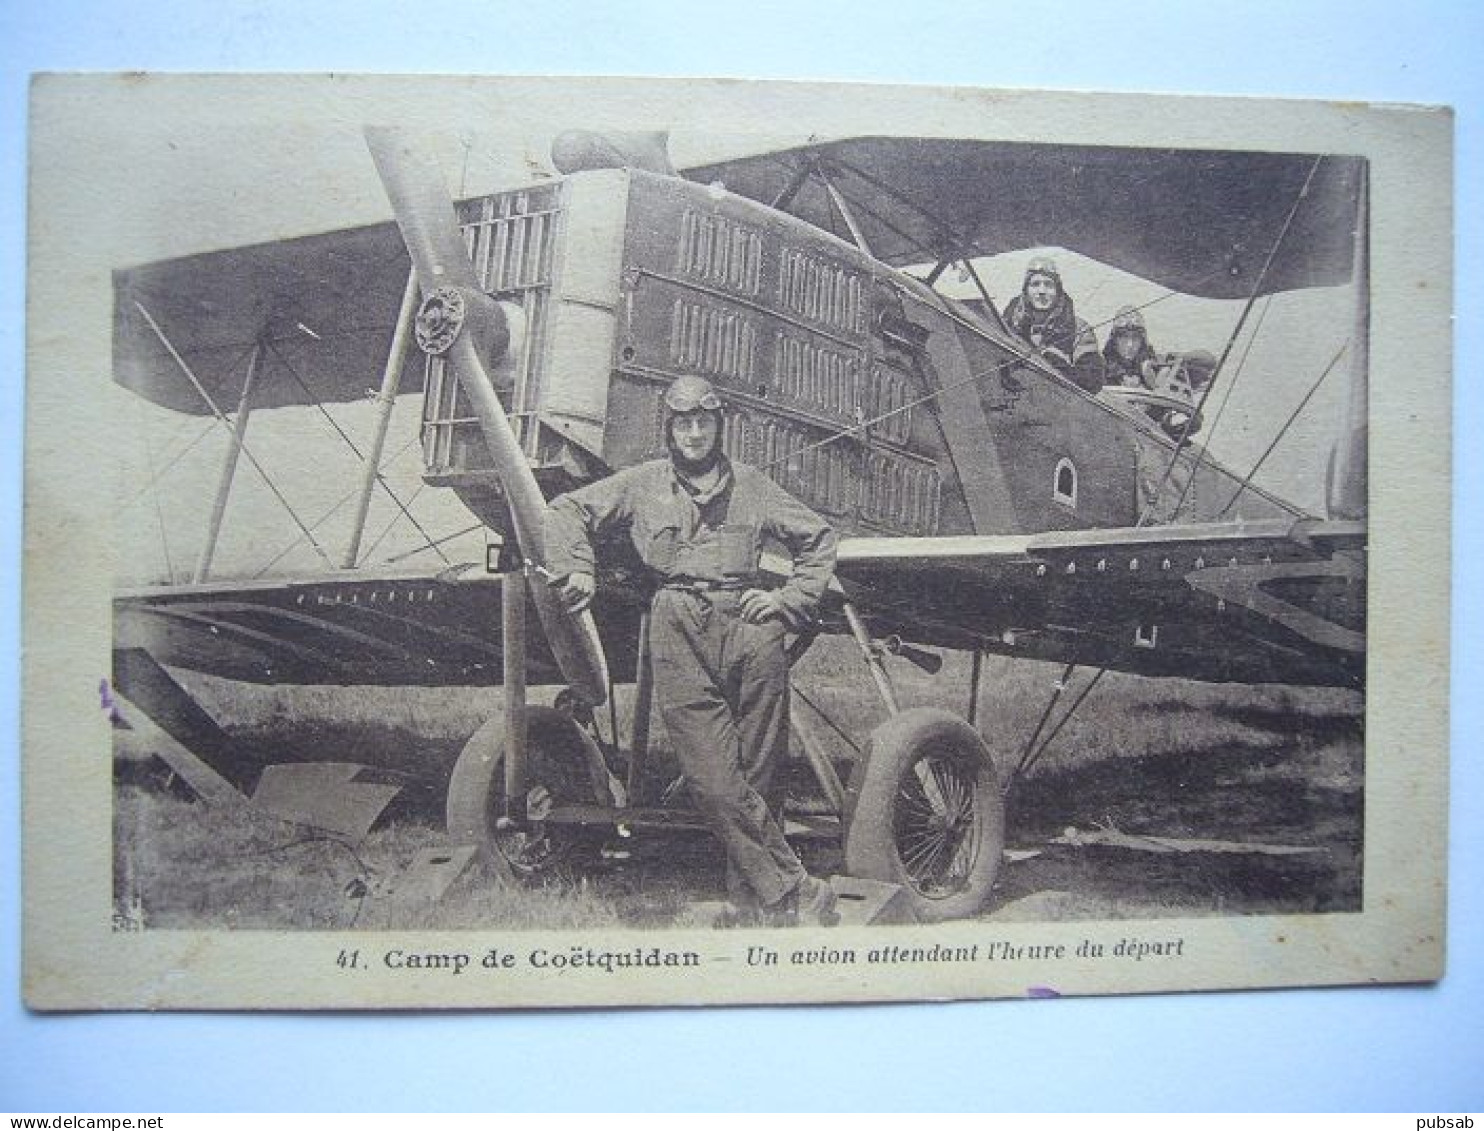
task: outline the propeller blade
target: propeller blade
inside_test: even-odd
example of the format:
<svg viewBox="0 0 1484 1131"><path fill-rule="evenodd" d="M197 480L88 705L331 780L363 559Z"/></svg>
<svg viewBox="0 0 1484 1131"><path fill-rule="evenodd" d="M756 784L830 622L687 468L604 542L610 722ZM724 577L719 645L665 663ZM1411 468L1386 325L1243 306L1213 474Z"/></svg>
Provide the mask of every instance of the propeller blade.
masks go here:
<svg viewBox="0 0 1484 1131"><path fill-rule="evenodd" d="M388 127L366 126L364 133L374 162L425 293L442 284L475 291L480 287L459 224L454 206L437 166L424 159L401 131Z"/></svg>
<svg viewBox="0 0 1484 1131"><path fill-rule="evenodd" d="M460 230L456 211L436 165L425 160L399 130L383 127L367 127L364 134L426 296L438 287L451 287L489 306L485 313L502 323L494 340L508 344L511 323L520 320L517 312L510 315L483 294ZM545 566L544 516L546 504L525 455L512 430L475 337L465 327L453 340L446 355L476 415L506 496L515 534L525 558ZM544 583L528 587L549 644L566 680L579 695L595 707L606 701L608 681L606 660L591 614L573 617Z"/></svg>

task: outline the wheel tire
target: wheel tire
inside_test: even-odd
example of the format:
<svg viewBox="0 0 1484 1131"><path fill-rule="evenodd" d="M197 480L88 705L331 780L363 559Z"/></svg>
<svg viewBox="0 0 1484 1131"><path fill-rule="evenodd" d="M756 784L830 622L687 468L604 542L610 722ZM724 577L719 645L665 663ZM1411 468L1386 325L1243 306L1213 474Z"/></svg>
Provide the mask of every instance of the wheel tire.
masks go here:
<svg viewBox="0 0 1484 1131"><path fill-rule="evenodd" d="M850 791L853 804L845 840L845 868L850 875L902 885L920 921L934 922L973 915L986 903L1000 866L1004 839L1004 804L993 762L982 739L965 721L940 708L914 708L896 715L874 732L865 758L857 764Z"/></svg>
<svg viewBox="0 0 1484 1131"><path fill-rule="evenodd" d="M449 838L455 844L476 844L504 860L518 877L532 876L567 858L581 838L575 830L542 826L534 837L529 831L500 828L500 819L505 813L505 726L503 714L489 718L467 741L453 769L446 797L446 822ZM606 767L595 744L568 715L547 707L526 707L526 773L528 788L544 787L554 804L581 803L612 804Z"/></svg>

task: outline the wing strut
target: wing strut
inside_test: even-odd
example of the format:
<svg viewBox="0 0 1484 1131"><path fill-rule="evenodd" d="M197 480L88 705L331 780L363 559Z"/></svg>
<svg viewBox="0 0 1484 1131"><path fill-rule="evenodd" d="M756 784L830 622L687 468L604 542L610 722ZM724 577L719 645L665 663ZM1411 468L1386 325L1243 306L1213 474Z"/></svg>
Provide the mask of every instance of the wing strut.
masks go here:
<svg viewBox="0 0 1484 1131"><path fill-rule="evenodd" d="M253 346L231 432L231 440L224 457L218 488L214 501L205 542L192 579L195 585L207 580L219 537L240 453L242 449L252 409L251 397L262 366L264 351L263 339L259 338Z"/></svg>
<svg viewBox="0 0 1484 1131"><path fill-rule="evenodd" d="M1044 729L1067 686L1076 666L1074 662L1066 665L1061 675L1055 682L1052 695L1030 736L1025 743L1020 756L1012 770L1011 781L1015 780L1030 762L1035 747Z"/></svg>
<svg viewBox="0 0 1484 1131"><path fill-rule="evenodd" d="M1367 513L1368 389L1370 316L1369 223L1369 169L1361 177L1357 212L1353 276L1356 287L1350 373L1350 386L1343 432L1332 454L1327 495L1327 510L1331 518L1356 520L1365 518Z"/></svg>
<svg viewBox="0 0 1484 1131"><path fill-rule="evenodd" d="M1043 740L1032 751L1028 746L1027 754L1014 771L1017 778L1026 772L1037 763L1109 669L1101 666L1083 687L1077 696ZM1055 696L1052 701L1053 706L1057 700Z"/></svg>
<svg viewBox="0 0 1484 1131"><path fill-rule="evenodd" d="M851 204L841 189L827 174L821 161L816 156L800 164L789 181L770 204L773 209L788 213L799 192L814 179L818 179L830 201L845 221L853 241L870 256L875 257L864 236L857 212L859 206L872 220L892 234L920 248L925 255L931 257L937 254L935 249L927 247L877 213L859 203ZM838 166L870 181L861 171L842 163ZM928 219L941 226L940 222L928 214Z"/></svg>
<svg viewBox="0 0 1484 1131"><path fill-rule="evenodd" d="M352 486L308 526L312 530L317 530L356 496L359 487ZM298 535L276 552L274 556L252 574L252 578L261 578L291 552L297 548L302 541L302 535ZM400 511L394 515L365 555L367 560L403 515ZM383 466L389 467L420 439L415 433ZM421 483L407 501L408 508L415 501L422 489Z"/></svg>
<svg viewBox="0 0 1484 1131"><path fill-rule="evenodd" d="M973 239L962 234L940 216L922 206L879 178L856 165L834 157L834 162L838 167L847 171L901 205L912 210L934 227L952 252L950 260L954 258L968 259L976 249ZM912 238L893 226L893 231L933 257L940 256L942 249L925 247L922 241Z"/></svg>
<svg viewBox="0 0 1484 1131"><path fill-rule="evenodd" d="M798 193L806 185L813 175L813 170L810 162L802 162L788 182L771 203L770 207L776 211L787 212Z"/></svg>
<svg viewBox="0 0 1484 1131"><path fill-rule="evenodd" d="M359 462L373 468L375 464L367 464L367 459L356 444L329 412L323 402L289 360L270 344L275 357L305 394L307 406L313 407L346 445ZM373 481L379 484L401 513L424 540L426 547L436 549L431 536L411 513L408 507L379 473L373 473ZM438 551L446 565L452 563Z"/></svg>
<svg viewBox="0 0 1484 1131"><path fill-rule="evenodd" d="M996 319L1001 319L1000 311L988 291L969 257L965 255L960 261L974 283L983 301Z"/></svg>
<svg viewBox="0 0 1484 1131"><path fill-rule="evenodd" d="M872 251L859 222L845 197L836 186L822 166L817 166L816 172L831 200L840 214L850 232L853 242L863 251L874 258Z"/></svg>
<svg viewBox="0 0 1484 1131"><path fill-rule="evenodd" d="M187 377L220 425L232 432L232 426L200 381L184 360L148 310L136 300L134 305L173 360ZM333 568L333 564L324 549L299 517L262 465L253 454L241 437L236 437L236 445L262 477L265 483L327 567Z"/></svg>
<svg viewBox="0 0 1484 1131"><path fill-rule="evenodd" d="M375 482L380 478L380 464L395 399L398 394L404 359L408 350L410 332L420 297L420 290L415 269L409 269L392 342L388 354L377 399L377 407L372 442L365 464L351 533L342 564L345 569L355 569Z"/></svg>

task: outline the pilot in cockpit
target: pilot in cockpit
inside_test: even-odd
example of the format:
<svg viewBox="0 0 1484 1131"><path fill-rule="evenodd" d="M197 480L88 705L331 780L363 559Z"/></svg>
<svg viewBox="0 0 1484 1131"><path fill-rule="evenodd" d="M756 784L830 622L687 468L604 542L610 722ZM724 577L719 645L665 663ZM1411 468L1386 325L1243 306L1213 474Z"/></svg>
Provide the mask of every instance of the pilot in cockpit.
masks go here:
<svg viewBox="0 0 1484 1131"><path fill-rule="evenodd" d="M1153 395L1143 406L1148 416L1176 438L1183 439L1198 429L1198 424L1185 406L1193 407L1212 380L1217 360L1205 349L1159 354L1149 342L1143 318L1135 307L1123 306L1114 317L1102 354L1105 364L1106 386L1145 391Z"/></svg>
<svg viewBox="0 0 1484 1131"><path fill-rule="evenodd" d="M1095 393L1102 389L1104 363L1092 328L1076 315L1073 301L1065 290L1056 264L1050 258L1036 257L1029 262L1020 293L1006 307L1004 319L1010 330L1036 348L1037 352L1060 372L1088 392Z"/></svg>
<svg viewBox="0 0 1484 1131"><path fill-rule="evenodd" d="M1155 387L1159 358L1149 341L1143 317L1137 309L1131 306L1123 306L1116 314L1102 353L1105 364L1104 384L1116 386L1151 389Z"/></svg>

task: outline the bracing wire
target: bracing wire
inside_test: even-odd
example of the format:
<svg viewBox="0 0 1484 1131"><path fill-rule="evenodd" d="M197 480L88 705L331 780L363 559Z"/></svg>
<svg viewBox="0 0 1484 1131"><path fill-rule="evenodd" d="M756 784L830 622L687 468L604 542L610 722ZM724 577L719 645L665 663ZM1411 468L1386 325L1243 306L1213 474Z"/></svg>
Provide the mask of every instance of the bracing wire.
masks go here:
<svg viewBox="0 0 1484 1131"><path fill-rule="evenodd" d="M436 550L442 545L479 530L485 529L484 522L477 522L471 525L447 535L425 545L416 547L385 559L386 564L394 564L432 549ZM446 563L448 559L440 551L440 555Z"/></svg>
<svg viewBox="0 0 1484 1131"><path fill-rule="evenodd" d="M244 438L236 435L231 423L180 355L148 310L136 300L135 306L177 365L185 374L221 426L227 429L241 453L261 476L265 484L296 525L305 536L327 567L333 568L333 564L323 548L313 536L271 477L247 445Z"/></svg>
<svg viewBox="0 0 1484 1131"><path fill-rule="evenodd" d="M859 756L864 756L865 753L857 742L849 736L820 705L795 686L790 693L810 708L818 718L822 721Z"/></svg>
<svg viewBox="0 0 1484 1131"><path fill-rule="evenodd" d="M1247 300L1232 332L1224 346L1210 380L1183 428L1171 452L1170 459L1158 484L1136 525L1143 527L1152 515L1176 465L1189 433L1190 426L1200 415L1225 366L1260 293L1261 288L1324 159L1321 155L1315 157L1303 185L1295 198L1254 282L1253 289ZM1171 513L1177 515L1195 478L1193 473L1186 478Z"/></svg>
<svg viewBox="0 0 1484 1131"><path fill-rule="evenodd" d="M367 550L362 554L362 561L369 560L375 551L395 527L402 516L394 513ZM414 491L407 501L409 506L419 497L426 485L422 482Z"/></svg>
<svg viewBox="0 0 1484 1131"><path fill-rule="evenodd" d="M1234 370L1232 380L1228 382L1221 401L1206 432L1205 444L1197 454L1192 474L1197 470L1209 450L1209 445L1214 436L1229 403L1237 380L1244 370L1246 362L1257 339L1272 303L1272 294L1267 297L1245 345L1243 353Z"/></svg>
<svg viewBox="0 0 1484 1131"><path fill-rule="evenodd" d="M269 348L280 363L304 392L309 401L319 412L350 449L357 459L364 463L366 458L352 439L334 419L303 377L272 343ZM373 471L374 480L387 494L418 533L447 565L449 560L439 551L429 535L410 512L408 508L385 480L378 468Z"/></svg>
<svg viewBox="0 0 1484 1131"><path fill-rule="evenodd" d="M200 430L182 449L165 459L159 470L152 473L150 479L132 498L122 505L121 509L126 510L136 505L152 492L170 471L211 433L216 423L215 419L208 416ZM243 351L225 368L224 372L230 374L250 356L253 347L249 347ZM169 439L172 443L192 419L188 416L172 433ZM148 425L143 414L142 405L139 412L141 436ZM141 398L134 397L136 404L140 404Z"/></svg>
<svg viewBox="0 0 1484 1131"><path fill-rule="evenodd" d="M1077 667L1076 661L1067 664L1054 686L1053 693L1035 727L1026 742L1013 770L1012 779L1019 776L1029 763L1038 740Z"/></svg>
<svg viewBox="0 0 1484 1131"><path fill-rule="evenodd" d="M317 529L327 521L347 503L359 493L359 487L354 487L346 493L311 525L311 529ZM261 577L276 564L302 543L303 539L300 535L291 541L253 574L255 578ZM382 465L386 468L392 467L419 439L415 434ZM397 519L394 514L393 523Z"/></svg>
<svg viewBox="0 0 1484 1131"><path fill-rule="evenodd" d="M162 506L158 491L152 494L163 556L169 583L174 583L175 575ZM136 400L137 414L139 418L139 433L145 448L146 460L152 472L151 485L159 479L154 473L154 454L143 412L142 402Z"/></svg>
<svg viewBox="0 0 1484 1131"><path fill-rule="evenodd" d="M1254 477L1316 393L1324 381L1334 369L1348 349L1348 341L1342 345L1317 379L1308 390L1251 469L1243 478L1234 493L1216 517L1220 518L1226 514L1250 485Z"/></svg>

